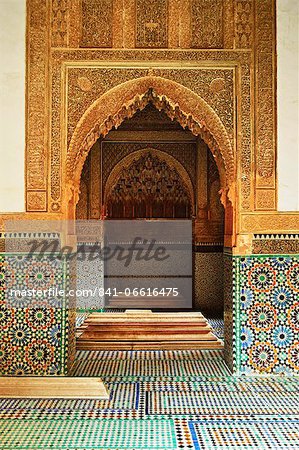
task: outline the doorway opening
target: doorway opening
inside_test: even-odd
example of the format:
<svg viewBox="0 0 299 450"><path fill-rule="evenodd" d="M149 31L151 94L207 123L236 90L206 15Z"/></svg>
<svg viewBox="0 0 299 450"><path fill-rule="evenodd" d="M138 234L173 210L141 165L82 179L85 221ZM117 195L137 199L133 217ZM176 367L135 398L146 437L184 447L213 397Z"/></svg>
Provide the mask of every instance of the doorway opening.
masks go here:
<svg viewBox="0 0 299 450"><path fill-rule="evenodd" d="M199 136L195 136L178 122L169 118L163 110L159 110L150 102L144 109L138 111L130 118L125 119L117 129L113 128L104 138L99 138L90 151L83 168L80 185L80 195L76 210L76 219L127 220L162 220L166 221L192 219L193 265L192 275L193 279L192 312L202 314L207 317L216 329L219 337L223 338L223 283L224 209L220 199L220 178L215 160L208 146ZM122 312L121 303L106 306L106 311ZM140 309L146 309L145 303L134 303L132 309L138 304ZM183 314L184 310L175 309Z"/></svg>

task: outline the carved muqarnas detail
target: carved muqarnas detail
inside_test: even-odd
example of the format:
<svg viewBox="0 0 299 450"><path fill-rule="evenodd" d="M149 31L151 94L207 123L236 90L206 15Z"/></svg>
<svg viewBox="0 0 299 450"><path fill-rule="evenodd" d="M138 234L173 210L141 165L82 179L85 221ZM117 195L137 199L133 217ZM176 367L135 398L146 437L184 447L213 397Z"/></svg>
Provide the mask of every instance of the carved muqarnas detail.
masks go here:
<svg viewBox="0 0 299 450"><path fill-rule="evenodd" d="M109 217L118 218L149 217L190 217L191 213L191 203L190 194L181 177L175 168L171 168L167 163L148 152L132 162L129 168L124 168L120 173L116 183L108 194L107 205L107 212Z"/></svg>

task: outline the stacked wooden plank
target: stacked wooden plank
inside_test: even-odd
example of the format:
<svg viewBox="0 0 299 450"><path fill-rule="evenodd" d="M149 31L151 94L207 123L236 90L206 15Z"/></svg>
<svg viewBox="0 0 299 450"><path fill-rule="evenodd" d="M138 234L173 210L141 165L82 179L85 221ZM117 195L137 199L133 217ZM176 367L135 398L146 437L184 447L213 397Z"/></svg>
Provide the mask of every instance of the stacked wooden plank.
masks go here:
<svg viewBox="0 0 299 450"><path fill-rule="evenodd" d="M54 398L77 399L88 399L107 400L109 399L109 395L101 379L90 377L7 377L0 377L0 398Z"/></svg>
<svg viewBox="0 0 299 450"><path fill-rule="evenodd" d="M121 309L132 308L134 309L139 308L166 309L181 309L186 308L186 300L181 296L173 297L175 296L160 296L152 297L148 298L143 296L132 296L118 295L117 297L113 297L107 301L106 307L110 309L113 308L123 308Z"/></svg>
<svg viewBox="0 0 299 450"><path fill-rule="evenodd" d="M162 350L177 349L218 349L223 348L223 344L213 333L211 327L205 318L201 313L197 312L163 313L154 313L149 310L129 310L123 313L93 313L86 319L83 325L79 328L77 336L77 349L84 350L142 350L146 349L153 350L158 349Z"/></svg>

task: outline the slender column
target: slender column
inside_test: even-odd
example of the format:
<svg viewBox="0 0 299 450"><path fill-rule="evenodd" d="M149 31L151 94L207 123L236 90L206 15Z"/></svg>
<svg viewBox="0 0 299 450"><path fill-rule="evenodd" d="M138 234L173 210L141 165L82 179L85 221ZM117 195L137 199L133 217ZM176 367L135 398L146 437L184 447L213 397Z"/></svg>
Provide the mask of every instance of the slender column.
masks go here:
<svg viewBox="0 0 299 450"><path fill-rule="evenodd" d="M208 187L207 183L208 171L208 149L205 143L201 139L197 139L197 184L196 188L197 202L197 219L207 219L208 201Z"/></svg>
<svg viewBox="0 0 299 450"><path fill-rule="evenodd" d="M94 145L91 150L90 161L91 166L90 167L90 200L89 217L92 219L99 219L101 214L101 153L101 146L98 140Z"/></svg>

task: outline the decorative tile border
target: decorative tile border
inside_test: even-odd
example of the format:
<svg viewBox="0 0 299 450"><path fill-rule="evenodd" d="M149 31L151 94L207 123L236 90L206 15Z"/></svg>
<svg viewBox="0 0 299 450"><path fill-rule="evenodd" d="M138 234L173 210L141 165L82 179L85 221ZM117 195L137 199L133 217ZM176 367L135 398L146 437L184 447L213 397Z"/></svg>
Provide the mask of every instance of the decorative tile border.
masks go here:
<svg viewBox="0 0 299 450"><path fill-rule="evenodd" d="M61 248L60 233L50 232L0 232L0 253L30 253L32 248L33 241L35 242L34 246L38 246L39 249L43 248L43 245L46 245L49 250L53 248L58 252Z"/></svg>
<svg viewBox="0 0 299 450"><path fill-rule="evenodd" d="M254 234L252 242L252 250L253 254L299 254L299 234L290 234L286 233L280 234L266 233L268 234Z"/></svg>
<svg viewBox="0 0 299 450"><path fill-rule="evenodd" d="M226 363L233 374L237 371L236 362L236 337L235 324L237 321L235 316L238 311L235 304L235 298L234 291L236 286L235 277L236 272L235 269L235 260L229 252L224 252L223 260L224 264L224 345L224 356Z"/></svg>
<svg viewBox="0 0 299 450"><path fill-rule="evenodd" d="M215 420L209 420L189 421L188 424L195 450L213 450L238 449L236 448L244 449L277 450L278 448L287 449L293 449L297 448L299 442L298 437L298 420L289 420L286 428L284 420L277 420L274 417L266 422L247 419L243 418L235 420L225 420L221 419Z"/></svg>

